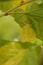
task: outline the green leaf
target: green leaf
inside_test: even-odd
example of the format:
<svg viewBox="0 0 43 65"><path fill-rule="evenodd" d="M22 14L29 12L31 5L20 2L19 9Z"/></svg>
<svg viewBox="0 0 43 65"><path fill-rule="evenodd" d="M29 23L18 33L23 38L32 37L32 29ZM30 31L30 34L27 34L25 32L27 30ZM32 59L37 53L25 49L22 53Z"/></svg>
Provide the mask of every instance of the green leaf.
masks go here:
<svg viewBox="0 0 43 65"><path fill-rule="evenodd" d="M39 39L43 40L43 8L38 8L40 9L34 10L32 11L27 14L28 19L31 25L36 33L36 35Z"/></svg>
<svg viewBox="0 0 43 65"><path fill-rule="evenodd" d="M42 2L42 0L36 0L34 1L38 4L41 4Z"/></svg>
<svg viewBox="0 0 43 65"><path fill-rule="evenodd" d="M1 0L0 3L0 10L4 11L4 12L13 7L12 6L12 5L10 0L8 1L3 1Z"/></svg>
<svg viewBox="0 0 43 65"><path fill-rule="evenodd" d="M0 48L5 45L10 43L12 41L4 40L0 40Z"/></svg>
<svg viewBox="0 0 43 65"><path fill-rule="evenodd" d="M14 40L16 38L20 38L21 28L19 25L20 24L17 24L13 17L9 15L7 16L0 17L0 39L9 40Z"/></svg>
<svg viewBox="0 0 43 65"><path fill-rule="evenodd" d="M27 23L28 20L25 14L24 15L24 11L21 9L16 9L14 13L14 17L17 23L18 23L22 28L24 24Z"/></svg>
<svg viewBox="0 0 43 65"><path fill-rule="evenodd" d="M27 10L28 12L25 12L19 9L20 10L16 10L16 13L17 13L17 14L14 14L14 15L16 22L20 24L20 26L22 26L23 28L24 24L26 24L27 23L31 25L31 26L34 30L36 33L36 37L40 39L41 40L43 40L43 10L42 6L43 8L43 4L38 5L38 4L33 3L31 8L29 12L29 10L27 7ZM17 12L21 12L19 13L18 13ZM35 6L34 7L34 5L35 5Z"/></svg>

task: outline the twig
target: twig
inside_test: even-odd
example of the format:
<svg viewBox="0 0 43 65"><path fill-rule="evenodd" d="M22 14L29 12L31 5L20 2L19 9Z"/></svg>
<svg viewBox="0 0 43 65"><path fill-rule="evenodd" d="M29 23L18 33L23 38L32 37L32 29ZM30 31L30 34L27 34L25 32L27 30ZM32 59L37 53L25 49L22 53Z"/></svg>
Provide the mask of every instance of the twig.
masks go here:
<svg viewBox="0 0 43 65"><path fill-rule="evenodd" d="M5 12L1 14L0 13L0 18L2 16L6 16L10 14L11 12L19 7L20 7L28 3L32 2L32 0L29 0L31 1L21 3L15 7L13 7Z"/></svg>

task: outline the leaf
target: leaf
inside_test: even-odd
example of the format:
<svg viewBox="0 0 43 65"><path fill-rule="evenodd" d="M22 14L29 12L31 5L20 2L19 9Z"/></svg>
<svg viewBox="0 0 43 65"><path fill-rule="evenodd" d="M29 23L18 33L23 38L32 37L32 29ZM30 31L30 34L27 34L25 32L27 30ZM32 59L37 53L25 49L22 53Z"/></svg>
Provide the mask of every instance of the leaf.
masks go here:
<svg viewBox="0 0 43 65"><path fill-rule="evenodd" d="M34 65L38 65L37 59L38 57L37 56L36 57L34 55L35 54L35 51L33 51L33 56L32 53L28 51L26 53L22 61L18 65L33 65L34 64ZM36 58L37 57L37 58Z"/></svg>
<svg viewBox="0 0 43 65"><path fill-rule="evenodd" d="M42 0L36 0L34 1L38 4L41 4L42 2Z"/></svg>
<svg viewBox="0 0 43 65"><path fill-rule="evenodd" d="M25 5L21 6L20 8L24 10L24 12L28 4ZM23 0L24 2L28 2L30 0Z"/></svg>
<svg viewBox="0 0 43 65"><path fill-rule="evenodd" d="M28 12L27 13L23 11L22 10L20 11L20 9L19 10L16 10L16 12L22 12L18 14L18 13L16 15L14 15L16 22L19 23L20 26L23 27L25 26L25 24L30 24L30 26L31 26L36 34L36 37L43 41L43 8L42 7L43 7L43 5L42 4L38 5L34 3L32 4L32 9L30 9L30 11L28 10L28 8L27 9ZM28 30L25 30L25 31L27 31L25 34L27 34L27 36L25 37L25 35L24 34L20 36L24 36L25 39L24 39L26 41L26 39L30 38L31 39L30 37L28 37L29 34L26 33L28 32L29 29ZM24 28L22 32L24 32ZM25 27L25 29L27 28ZM34 6L34 5L36 5ZM36 8L34 9L34 8ZM23 39L23 37L22 38ZM36 7L35 6L36 6ZM23 13L23 14L22 14Z"/></svg>
<svg viewBox="0 0 43 65"><path fill-rule="evenodd" d="M0 40L0 47L1 47L5 45L10 43L12 41L6 40Z"/></svg>
<svg viewBox="0 0 43 65"><path fill-rule="evenodd" d="M20 33L23 33L22 38L24 37L26 39L22 41L26 41L24 42L19 43L21 42L8 42L10 43L5 45L1 47L0 48L0 65L38 65L39 63L40 56L40 52L41 48L38 46L39 47L34 46L30 43L27 41L31 41L35 39L36 43L41 43L41 40L40 39L36 39L36 33L38 37L38 35L40 30L39 29L40 25L39 27L38 25L39 21L40 23L39 26L41 23L41 27L42 25L43 20L43 16L42 12L43 12L41 8L41 11L40 9L36 10L29 12L25 14L22 14L22 17L21 14L16 15L18 14L14 14L15 18L13 18L13 17L9 15L9 16L0 17L0 34L1 32L0 37L2 39L12 40L11 41L14 39L16 38L14 37L18 37L19 39L20 35L19 37ZM1 39L1 43L4 43L6 41L2 41ZM20 13L21 11L20 9L20 11L18 10ZM42 31L42 27L40 28ZM22 31L21 29L22 26ZM23 10L22 12L24 12ZM18 23L20 24L17 24Z"/></svg>
<svg viewBox="0 0 43 65"><path fill-rule="evenodd" d="M18 48L19 46L21 46L20 44L21 44L20 42L16 43L15 42L11 42L8 44L0 48L0 51L1 53L0 53L0 65L11 65L14 64L14 65L33 65L34 62L34 65L38 65L39 57L40 57L40 52L37 52L37 50L39 47L35 48L34 46L33 47L31 46L31 48L29 47L28 48L23 48L23 47ZM40 51L40 48L39 51ZM18 45L18 47L17 46ZM19 45L18 45L19 44ZM29 46L29 45L28 46Z"/></svg>
<svg viewBox="0 0 43 65"><path fill-rule="evenodd" d="M36 33L38 38L42 40L43 40L43 8L39 8L39 9L34 10L28 13L27 16L30 23Z"/></svg>
<svg viewBox="0 0 43 65"><path fill-rule="evenodd" d="M20 26L21 27L23 27L24 24L27 23L28 19L27 19L26 15L25 15L23 10L19 8L20 9L16 9L14 12L14 17L16 21Z"/></svg>
<svg viewBox="0 0 43 65"><path fill-rule="evenodd" d="M11 0L11 5L14 7L19 4L20 4L21 0Z"/></svg>
<svg viewBox="0 0 43 65"><path fill-rule="evenodd" d="M21 34L21 42L29 42L35 39L36 37L36 35L34 31L31 27L30 24L25 24L23 27Z"/></svg>
<svg viewBox="0 0 43 65"><path fill-rule="evenodd" d="M0 39L6 40L10 40L11 41L15 39L13 38L20 38L21 28L19 25L20 24L17 24L13 17L9 15L7 16L0 17Z"/></svg>
<svg viewBox="0 0 43 65"><path fill-rule="evenodd" d="M9 0L3 0L5 1L1 0L0 3L0 10L4 11L4 12L13 7L14 6L10 3L13 1Z"/></svg>
<svg viewBox="0 0 43 65"><path fill-rule="evenodd" d="M36 35L34 31L31 27L28 20L27 16L24 12L24 11L20 9L16 9L15 12L17 14L14 14L15 19L18 24L22 27L21 36L21 40L20 38L21 42L27 42L31 41L36 38ZM26 25L25 26L25 24L26 24ZM31 33L30 34L30 32L31 32Z"/></svg>
<svg viewBox="0 0 43 65"><path fill-rule="evenodd" d="M0 65L9 65L10 63L10 65L14 64L17 65L23 58L26 52L26 50L25 49L21 49L21 47L19 50L17 46L19 43L16 44L15 42L12 42L0 48L0 53L1 51L0 56ZM3 54L2 55L2 53L3 53Z"/></svg>
<svg viewBox="0 0 43 65"><path fill-rule="evenodd" d="M41 5L42 5L42 1L41 0L40 1L36 0L28 4L25 11L27 13L39 9L39 8L43 8ZM40 2L40 3L39 2ZM38 4L39 3L39 4ZM41 6L41 7L40 7Z"/></svg>

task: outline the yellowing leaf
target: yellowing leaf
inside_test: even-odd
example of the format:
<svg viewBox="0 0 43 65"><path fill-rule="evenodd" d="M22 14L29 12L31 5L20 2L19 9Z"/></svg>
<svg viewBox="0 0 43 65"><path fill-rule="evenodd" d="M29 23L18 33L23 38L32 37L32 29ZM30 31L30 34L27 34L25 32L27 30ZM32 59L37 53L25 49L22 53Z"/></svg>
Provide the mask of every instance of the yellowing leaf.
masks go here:
<svg viewBox="0 0 43 65"><path fill-rule="evenodd" d="M36 35L34 31L29 24L25 24L23 27L23 29L21 35L21 42L27 42L31 41L36 38Z"/></svg>
<svg viewBox="0 0 43 65"><path fill-rule="evenodd" d="M21 50L18 54L17 56L13 57L9 60L2 65L16 65L22 60L24 56L26 51L25 50Z"/></svg>
<svg viewBox="0 0 43 65"><path fill-rule="evenodd" d="M11 4L14 6L18 5L19 3L20 5L21 0L15 0L11 1Z"/></svg>
<svg viewBox="0 0 43 65"><path fill-rule="evenodd" d="M15 6L20 4L21 2L21 0L14 0L10 2L12 3L11 4L14 6L15 4ZM27 5L24 5L20 7L21 9L25 10ZM27 2L29 0L24 0L22 1Z"/></svg>
<svg viewBox="0 0 43 65"><path fill-rule="evenodd" d="M28 4L21 6L21 9L25 10L27 5ZM27 2L29 0L24 0L22 1Z"/></svg>

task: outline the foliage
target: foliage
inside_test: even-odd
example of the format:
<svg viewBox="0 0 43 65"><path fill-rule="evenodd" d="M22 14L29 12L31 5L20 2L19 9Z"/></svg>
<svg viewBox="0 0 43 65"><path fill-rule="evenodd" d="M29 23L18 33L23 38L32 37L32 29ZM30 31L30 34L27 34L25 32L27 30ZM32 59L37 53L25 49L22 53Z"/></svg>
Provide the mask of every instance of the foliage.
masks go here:
<svg viewBox="0 0 43 65"><path fill-rule="evenodd" d="M2 40L6 40L13 41L15 38L19 38L20 37L21 27L20 28L19 24L17 24L14 18L10 15L6 16L0 17L0 39ZM1 13L1 12L0 11L0 13Z"/></svg>
<svg viewBox="0 0 43 65"><path fill-rule="evenodd" d="M17 22L18 23L19 23L21 27L21 24L23 28L24 24L30 24L32 28L33 28L36 33L36 37L37 37L42 40L43 40L43 9L41 5L37 5L36 3L37 6L35 10L33 7L33 5L29 11L28 7L25 13L24 11L25 14L22 14L18 13L20 14L17 13L16 15L14 14L15 19ZM19 9L19 13L20 12L23 10L20 11ZM18 12L18 10L16 11L17 12ZM20 21L21 21L21 22L20 23Z"/></svg>
<svg viewBox="0 0 43 65"><path fill-rule="evenodd" d="M40 56L41 46L43 42L43 1L41 0L33 0L32 2L25 5L21 7L20 7L13 11L13 14L12 14L5 16L0 17L0 65L38 65L40 60ZM0 10L3 10L1 11L0 12L0 14L4 12L1 12L4 11L21 2L21 0L15 0L17 1L13 0L15 1L11 0L7 1L9 0L0 0ZM29 0L24 0L24 2L27 2Z"/></svg>
<svg viewBox="0 0 43 65"><path fill-rule="evenodd" d="M14 65L25 65L26 63L27 65L33 65L33 62L35 65L38 65L38 62L39 62L39 56L41 55L39 53L40 53L40 49L42 48L38 47L37 48L35 46L32 46L30 45L30 48L29 47L28 48L27 47L24 47L24 45L21 47L18 48L18 46L20 45L21 46L19 42L17 43L12 42L4 46L2 48L0 48L0 52L2 52L0 53L0 65L4 64L3 65L12 65L13 63ZM37 52L39 48L39 52ZM28 43L25 43L25 44L28 44ZM17 46L17 45L19 45ZM26 46L26 45L25 45ZM28 45L29 46L29 45Z"/></svg>

